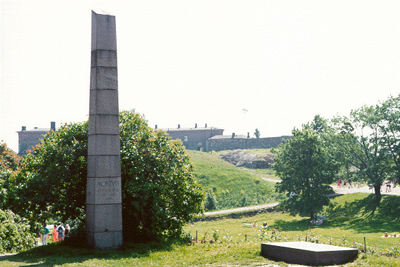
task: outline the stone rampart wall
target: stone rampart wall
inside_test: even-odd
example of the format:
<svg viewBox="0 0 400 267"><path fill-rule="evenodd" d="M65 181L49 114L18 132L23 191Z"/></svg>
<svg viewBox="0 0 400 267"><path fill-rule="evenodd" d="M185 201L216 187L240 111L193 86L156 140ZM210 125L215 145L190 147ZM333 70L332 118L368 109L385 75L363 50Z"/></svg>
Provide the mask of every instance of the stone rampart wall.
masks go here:
<svg viewBox="0 0 400 267"><path fill-rule="evenodd" d="M260 139L252 138L228 138L212 139L208 139L206 143L206 151L220 151L224 150L247 149L261 149L274 148L279 146L284 141L282 140L292 138L289 136L282 136L278 137L258 138Z"/></svg>

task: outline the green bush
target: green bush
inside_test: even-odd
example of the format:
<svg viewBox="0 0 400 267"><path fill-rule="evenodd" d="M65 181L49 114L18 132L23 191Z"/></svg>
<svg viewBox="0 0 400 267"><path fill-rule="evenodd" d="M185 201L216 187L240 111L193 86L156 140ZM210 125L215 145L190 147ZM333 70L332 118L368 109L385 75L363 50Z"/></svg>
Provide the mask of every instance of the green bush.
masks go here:
<svg viewBox="0 0 400 267"><path fill-rule="evenodd" d="M194 177L192 164L180 141L173 140L165 131L153 131L139 114L129 111L121 111L120 116L120 140L121 162L122 206L124 241L131 241L140 242L155 239L175 237L180 236L184 224L192 220L197 214L202 212L203 192ZM43 223L57 217L60 221L79 220L83 225L85 218L88 136L88 122L64 124L59 130L47 133L37 146L24 159L25 165L18 174L13 185L16 189L15 197L8 207L33 222Z"/></svg>
<svg viewBox="0 0 400 267"><path fill-rule="evenodd" d="M213 193L208 193L206 198L204 206L206 211L211 211L217 209L217 199L216 201L215 197Z"/></svg>
<svg viewBox="0 0 400 267"><path fill-rule="evenodd" d="M121 156L123 195L123 212L124 240L140 242L162 237L177 237L181 235L184 224L192 220L197 214L202 212L202 203L204 199L204 194L194 177L192 163L180 141L174 140L164 131L154 132L143 118L133 112L123 111L120 116Z"/></svg>
<svg viewBox="0 0 400 267"><path fill-rule="evenodd" d="M0 253L11 252L17 252L28 249L32 248L35 244L35 237L31 234L29 225L26 219L22 218L11 211L7 210L6 211L0 210Z"/></svg>

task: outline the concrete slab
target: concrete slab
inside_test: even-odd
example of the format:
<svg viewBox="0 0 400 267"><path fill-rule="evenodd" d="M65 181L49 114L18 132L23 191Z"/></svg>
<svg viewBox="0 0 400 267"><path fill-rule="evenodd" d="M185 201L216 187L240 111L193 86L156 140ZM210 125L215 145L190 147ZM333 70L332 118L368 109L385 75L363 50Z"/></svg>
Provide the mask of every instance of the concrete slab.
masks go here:
<svg viewBox="0 0 400 267"><path fill-rule="evenodd" d="M329 245L304 242L277 242L273 243L265 243L261 244L261 255L272 260L281 261L288 263L311 265L313 266L320 265L343 264L355 260L358 255L358 250L354 248L341 247Z"/></svg>

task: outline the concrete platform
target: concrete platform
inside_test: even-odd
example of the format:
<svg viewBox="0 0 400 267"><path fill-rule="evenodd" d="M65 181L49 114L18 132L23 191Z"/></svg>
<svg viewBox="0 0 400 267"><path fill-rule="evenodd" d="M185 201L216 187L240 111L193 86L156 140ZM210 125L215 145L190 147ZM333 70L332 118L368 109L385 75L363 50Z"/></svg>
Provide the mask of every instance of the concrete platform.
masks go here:
<svg viewBox="0 0 400 267"><path fill-rule="evenodd" d="M355 260L358 255L358 250L354 248L341 247L330 245L320 244L305 242L276 242L274 243L265 243L261 244L261 255L269 259L277 261L282 261L289 263L309 265L315 266L316 265L320 265L343 264Z"/></svg>

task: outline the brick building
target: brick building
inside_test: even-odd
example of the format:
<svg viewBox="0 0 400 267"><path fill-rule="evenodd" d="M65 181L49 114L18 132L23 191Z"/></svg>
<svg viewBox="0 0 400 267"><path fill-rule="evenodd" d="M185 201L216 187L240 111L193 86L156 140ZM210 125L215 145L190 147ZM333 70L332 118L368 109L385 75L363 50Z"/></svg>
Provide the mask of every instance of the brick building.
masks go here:
<svg viewBox="0 0 400 267"><path fill-rule="evenodd" d="M50 131L50 130L54 130L55 132L56 125L55 127L55 122L51 122L51 127L49 128L40 128L36 127L32 130L28 130L27 131L26 126L22 126L22 127L21 131L18 131L18 145L19 143L18 155L22 156L28 154L25 152L38 144L40 139L42 139L43 135Z"/></svg>
<svg viewBox="0 0 400 267"><path fill-rule="evenodd" d="M179 124L177 128L161 129L168 133L172 139L177 140L177 139L181 140L186 149L193 150L201 150L206 152L226 150L245 149L265 149L277 147L286 139L290 139L292 136L269 137L265 138L250 138L250 132L245 135L237 135L233 132L232 135L223 135L224 129L221 129L213 127L207 127L207 123L204 127L198 127L196 123L194 128L181 128ZM158 130L156 125L155 131Z"/></svg>
<svg viewBox="0 0 400 267"><path fill-rule="evenodd" d="M224 130L225 129L221 129L213 127L208 127L206 123L204 127L198 127L196 123L194 128L181 128L179 124L177 128L160 129L168 133L171 137L171 138L175 140L180 139L185 147L190 150L206 150L206 141L212 137L218 135L222 135ZM156 130L158 130L156 125Z"/></svg>

